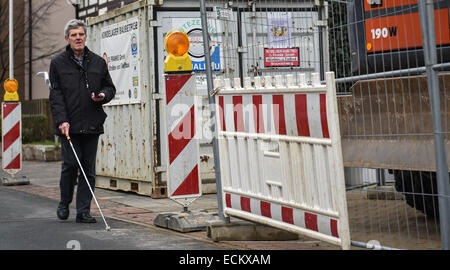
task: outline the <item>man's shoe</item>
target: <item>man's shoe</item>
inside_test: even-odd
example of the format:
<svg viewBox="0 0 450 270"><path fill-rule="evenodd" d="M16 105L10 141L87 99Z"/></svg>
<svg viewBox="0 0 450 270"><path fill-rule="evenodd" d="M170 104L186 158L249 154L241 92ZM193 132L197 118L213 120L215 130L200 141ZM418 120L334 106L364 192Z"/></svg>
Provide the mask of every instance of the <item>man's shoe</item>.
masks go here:
<svg viewBox="0 0 450 270"><path fill-rule="evenodd" d="M61 220L66 220L69 216L69 209L68 205L62 204L63 203L59 203L57 210L57 217Z"/></svg>
<svg viewBox="0 0 450 270"><path fill-rule="evenodd" d="M96 223L96 219L89 214L90 213L80 213L82 214L77 214L76 219L76 223Z"/></svg>

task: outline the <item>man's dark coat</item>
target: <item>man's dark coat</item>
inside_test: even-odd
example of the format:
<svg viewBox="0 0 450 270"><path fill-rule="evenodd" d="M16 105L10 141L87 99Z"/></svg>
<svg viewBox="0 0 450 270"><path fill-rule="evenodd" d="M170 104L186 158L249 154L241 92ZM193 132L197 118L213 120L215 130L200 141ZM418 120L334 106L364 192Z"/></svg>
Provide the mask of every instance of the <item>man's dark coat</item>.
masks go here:
<svg viewBox="0 0 450 270"><path fill-rule="evenodd" d="M109 73L105 60L85 47L82 67L74 58L74 53L68 44L65 51L52 59L50 66L49 74L51 85L49 99L53 118L55 126L55 134L61 135L61 131L58 128L61 123L66 122L70 124L69 134L102 134L104 122L107 116L103 110L102 105L110 101L114 98L116 90ZM90 98L93 91L95 94L104 93L106 98L101 102L95 102Z"/></svg>

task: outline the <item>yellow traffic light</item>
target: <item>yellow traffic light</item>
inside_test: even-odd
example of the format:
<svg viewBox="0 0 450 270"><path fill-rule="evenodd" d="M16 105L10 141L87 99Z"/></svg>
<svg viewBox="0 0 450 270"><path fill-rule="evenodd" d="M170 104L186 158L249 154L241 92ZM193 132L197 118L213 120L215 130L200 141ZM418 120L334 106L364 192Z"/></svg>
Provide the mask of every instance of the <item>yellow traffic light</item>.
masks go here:
<svg viewBox="0 0 450 270"><path fill-rule="evenodd" d="M18 88L18 82L16 79L12 78L13 79L9 78L4 81L5 96L4 94L4 101L19 101L19 96L17 92Z"/></svg>
<svg viewBox="0 0 450 270"><path fill-rule="evenodd" d="M168 53L164 64L165 66L165 72L192 71L192 63L190 58L188 54L189 46L189 39L186 33L181 29L175 28L177 29L173 29L166 34L165 41L165 48ZM179 32L173 32L177 30Z"/></svg>

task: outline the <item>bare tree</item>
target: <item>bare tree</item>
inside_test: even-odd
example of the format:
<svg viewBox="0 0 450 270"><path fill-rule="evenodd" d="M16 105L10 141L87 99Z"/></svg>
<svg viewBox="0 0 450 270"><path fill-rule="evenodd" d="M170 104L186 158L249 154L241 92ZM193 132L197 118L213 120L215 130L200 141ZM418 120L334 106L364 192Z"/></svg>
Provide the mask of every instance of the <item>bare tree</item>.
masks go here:
<svg viewBox="0 0 450 270"><path fill-rule="evenodd" d="M37 33L45 32L46 27L49 18L55 10L55 7L63 1L49 0L40 0L36 1L28 0L14 0L14 58L19 60L14 63L15 70L22 70L20 75L24 75L24 66L32 62L49 57L61 50L55 43L49 42L44 36L37 36ZM0 0L0 78L2 83L7 78L9 69L9 0ZM25 53L26 49L32 57L25 59ZM37 39L40 42L29 42ZM29 11L31 6L31 13Z"/></svg>

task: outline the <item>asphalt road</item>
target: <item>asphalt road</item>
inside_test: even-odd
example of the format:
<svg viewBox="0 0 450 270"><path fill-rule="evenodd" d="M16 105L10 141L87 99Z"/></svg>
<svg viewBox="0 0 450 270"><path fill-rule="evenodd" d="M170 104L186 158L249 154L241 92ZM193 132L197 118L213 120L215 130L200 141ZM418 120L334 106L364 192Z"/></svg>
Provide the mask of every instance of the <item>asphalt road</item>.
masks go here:
<svg viewBox="0 0 450 270"><path fill-rule="evenodd" d="M83 224L75 223L75 209L71 208L70 218L65 221L60 221L56 216L56 209L57 203L53 200L22 192L13 190L0 186L0 250L65 250L70 249L93 250L217 250L222 248L207 242L182 236L178 234L121 221L112 219L106 219L112 231L106 231L105 226L100 216L96 217L98 223L92 224Z"/></svg>

